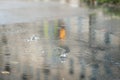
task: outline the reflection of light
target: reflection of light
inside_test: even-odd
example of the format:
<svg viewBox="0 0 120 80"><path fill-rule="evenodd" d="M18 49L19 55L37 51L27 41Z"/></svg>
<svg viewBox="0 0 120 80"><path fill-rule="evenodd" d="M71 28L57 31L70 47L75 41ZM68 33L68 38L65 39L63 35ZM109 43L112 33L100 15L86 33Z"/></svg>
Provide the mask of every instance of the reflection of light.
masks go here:
<svg viewBox="0 0 120 80"><path fill-rule="evenodd" d="M61 63L65 63L65 61L61 61Z"/></svg>
<svg viewBox="0 0 120 80"><path fill-rule="evenodd" d="M5 74L10 74L10 72L8 71L3 71L0 73Z"/></svg>
<svg viewBox="0 0 120 80"><path fill-rule="evenodd" d="M60 39L65 39L66 33L65 29L64 28L63 26L60 30L59 35Z"/></svg>
<svg viewBox="0 0 120 80"><path fill-rule="evenodd" d="M18 64L20 62L12 61L11 62L11 63L16 64Z"/></svg>
<svg viewBox="0 0 120 80"><path fill-rule="evenodd" d="M64 53L60 55L60 57L61 63L62 63L66 62L67 54Z"/></svg>
<svg viewBox="0 0 120 80"><path fill-rule="evenodd" d="M61 54L60 57L64 57L64 58L68 56L65 54Z"/></svg>
<svg viewBox="0 0 120 80"><path fill-rule="evenodd" d="M33 41L39 40L39 37L35 35L32 36L28 39L27 40L28 42Z"/></svg>
<svg viewBox="0 0 120 80"><path fill-rule="evenodd" d="M46 52L42 50L42 54L44 54Z"/></svg>

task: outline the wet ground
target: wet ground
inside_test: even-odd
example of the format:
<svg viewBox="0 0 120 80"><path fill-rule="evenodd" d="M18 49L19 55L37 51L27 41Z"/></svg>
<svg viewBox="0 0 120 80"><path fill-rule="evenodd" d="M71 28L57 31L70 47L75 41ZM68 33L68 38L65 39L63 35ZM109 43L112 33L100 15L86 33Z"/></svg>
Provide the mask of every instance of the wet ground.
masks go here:
<svg viewBox="0 0 120 80"><path fill-rule="evenodd" d="M120 44L120 35L119 37L120 22L119 24L120 18L118 17L114 17L103 13L102 10L98 12L99 11L94 11L95 12L89 15L89 11L93 11L94 10L89 10L84 8L76 9L75 11L69 7L69 12L74 11L74 12L70 14L66 12L63 13L59 13L59 11L56 12L57 14L48 11L48 8L54 11L54 6L51 8L49 7L50 5L44 8L43 8L45 5L38 6L39 4L36 6L36 4L29 4L32 8L34 14L33 17L29 17L29 15L27 15L27 12L30 13L31 8L23 8L19 7L20 9L21 10L11 8L9 10L7 6L5 10L5 4L1 11L6 13L7 15L6 19L4 19L6 21L1 22L0 31L0 69L1 73L0 76L1 80L120 80ZM65 39L59 39L59 31L62 25L63 26L64 26L66 33ZM49 13L47 13L43 17L44 12L41 13L41 7L46 10L43 10L50 13L51 13L48 18L44 17ZM63 9L63 7L58 6L55 10L60 8L60 12L63 10L63 11L68 10L68 7ZM10 16L7 14L12 14L12 16L17 18L9 18ZM34 10L32 6L39 8L39 9ZM50 15L54 15L51 19ZM28 11L24 13L24 10ZM79 13L82 14L82 15L78 15ZM85 11L81 13L80 13L81 11ZM84 14L83 14L84 12L88 12ZM4 72L6 71L10 73L8 73ZM50 4L54 5L54 3ZM56 16L59 15L61 16ZM0 19L1 20L4 18ZM11 21L9 20L12 19ZM7 20L8 17L8 21Z"/></svg>
<svg viewBox="0 0 120 80"><path fill-rule="evenodd" d="M36 20L51 19L62 18L67 17L81 15L86 14L86 12L83 8L79 9L81 8L73 8L67 5L63 5L59 3L55 2L49 2L47 3L43 2L37 3L39 2L11 2L7 1L9 2L2 1L4 2L0 2L1 6L0 4L0 22L1 20L0 24L7 24L16 23L31 22L38 21Z"/></svg>

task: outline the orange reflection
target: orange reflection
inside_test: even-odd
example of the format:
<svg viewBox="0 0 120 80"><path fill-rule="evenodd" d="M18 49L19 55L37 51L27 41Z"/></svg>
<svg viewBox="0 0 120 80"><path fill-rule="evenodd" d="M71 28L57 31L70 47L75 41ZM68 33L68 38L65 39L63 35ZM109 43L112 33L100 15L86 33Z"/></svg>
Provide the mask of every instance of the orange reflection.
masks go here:
<svg viewBox="0 0 120 80"><path fill-rule="evenodd" d="M65 39L66 35L66 32L64 27L61 27L60 31L59 32L59 38L61 39Z"/></svg>

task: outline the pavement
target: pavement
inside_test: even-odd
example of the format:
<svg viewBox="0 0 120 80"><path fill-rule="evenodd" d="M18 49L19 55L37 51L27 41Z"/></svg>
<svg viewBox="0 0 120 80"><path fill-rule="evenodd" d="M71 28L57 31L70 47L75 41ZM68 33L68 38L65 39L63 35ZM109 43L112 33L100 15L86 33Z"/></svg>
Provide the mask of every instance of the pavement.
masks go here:
<svg viewBox="0 0 120 80"><path fill-rule="evenodd" d="M0 44L1 56L3 59L0 58L1 63L0 70L3 71L6 63L10 63L11 70L11 74L10 75L0 74L0 78L4 79L5 80L24 80L23 78L23 74L27 75L28 80L120 80L120 74L119 76L120 71L119 54L119 47L115 47L115 49L111 48L108 44L107 46L109 47L94 47L89 46L90 42L89 41L89 20L88 15L86 18L86 14L78 16L79 12L79 11L74 10L69 7L61 7L55 4L56 5L48 4L50 5L40 3L33 3L35 4L30 3L27 5L14 2L16 3L11 3L20 8L13 9L12 5L10 10L8 7L3 7L2 10L0 11L10 14L11 12L12 16L7 14L5 21L1 22L0 33ZM58 38L59 21L62 21L65 25L65 29L67 33L66 38L62 40ZM54 15L52 19L49 16L47 20L45 17L48 13L46 13L47 11L52 14L49 15ZM74 13L70 13L67 17L66 15L70 12L59 13L59 11L61 12L66 11L66 9ZM46 10L41 13L41 7ZM52 12L57 9L58 10L56 14ZM39 19L40 17L38 16L44 16L42 17L46 19ZM66 55L61 58L60 54L62 54ZM8 52L9 56L4 55ZM60 17L55 17L60 14ZM27 14L31 12L34 14ZM12 18L17 17L16 20ZM23 7L24 6L26 8L21 8L21 6ZM32 8L28 8L28 7L33 6ZM22 22L19 22L20 18ZM66 54L65 51L69 51ZM51 9L49 6L52 5ZM44 5L46 6L47 5L47 9ZM82 23L84 24L80 24L80 22ZM48 11L49 9L50 8L50 11ZM65 16L64 18L62 17ZM79 23L78 25L76 24ZM88 27L83 27L86 26Z"/></svg>

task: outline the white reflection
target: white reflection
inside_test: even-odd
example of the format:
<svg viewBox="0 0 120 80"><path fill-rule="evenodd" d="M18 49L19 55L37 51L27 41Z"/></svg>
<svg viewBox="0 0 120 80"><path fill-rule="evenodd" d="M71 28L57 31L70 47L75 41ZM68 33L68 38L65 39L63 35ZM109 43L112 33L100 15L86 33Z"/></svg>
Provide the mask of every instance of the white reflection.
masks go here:
<svg viewBox="0 0 120 80"><path fill-rule="evenodd" d="M39 37L35 35L31 36L28 40L27 38L27 42L29 42L39 40Z"/></svg>
<svg viewBox="0 0 120 80"><path fill-rule="evenodd" d="M8 71L1 71L2 74L10 74L10 72Z"/></svg>

